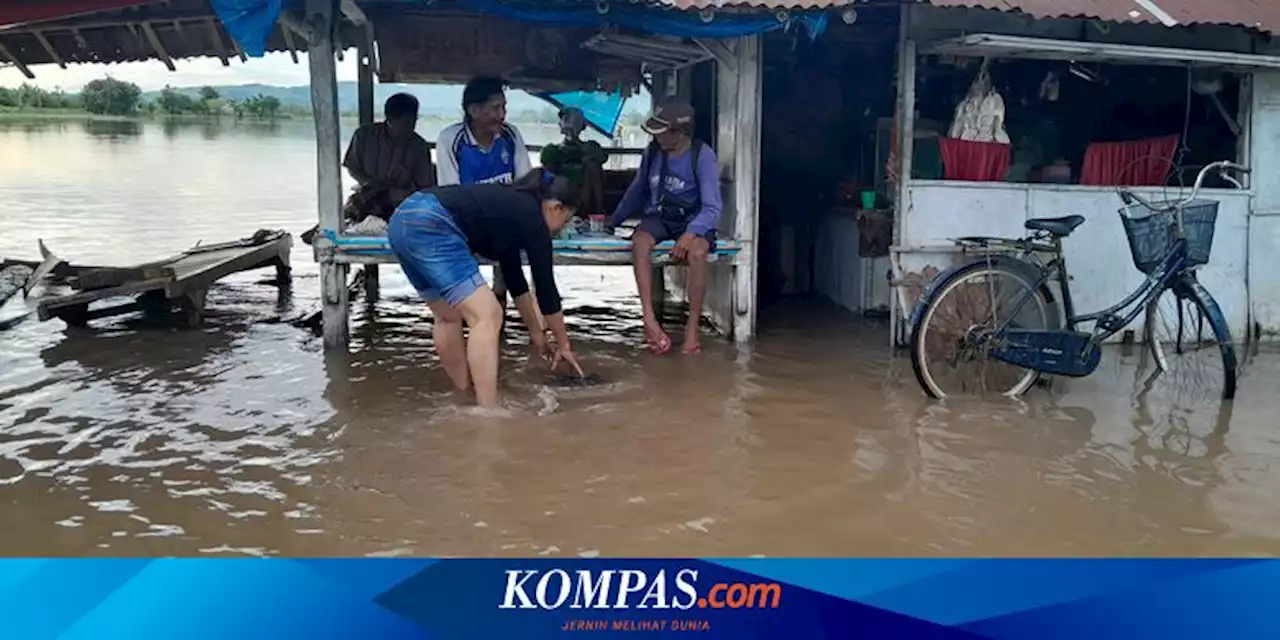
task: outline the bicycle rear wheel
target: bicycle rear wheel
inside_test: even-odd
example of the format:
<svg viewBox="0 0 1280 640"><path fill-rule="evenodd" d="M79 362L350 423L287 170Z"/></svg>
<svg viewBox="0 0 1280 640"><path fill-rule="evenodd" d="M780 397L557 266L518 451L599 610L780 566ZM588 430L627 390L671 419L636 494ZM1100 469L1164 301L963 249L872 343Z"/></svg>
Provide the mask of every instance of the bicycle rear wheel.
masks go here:
<svg viewBox="0 0 1280 640"><path fill-rule="evenodd" d="M910 347L914 372L924 391L933 398L994 395L1019 396L1030 388L1040 376L1037 372L999 361L989 356L987 347L973 339L1003 325L1028 295L1009 327L1027 329L1048 329L1056 318L1052 304L1032 277L1033 269L1019 270L1001 263L972 263L946 276L923 302L923 312L912 331Z"/></svg>
<svg viewBox="0 0 1280 640"><path fill-rule="evenodd" d="M1148 306L1144 331L1148 351L1153 357L1155 369L1149 384L1161 389L1171 400L1188 407L1216 398L1231 399L1235 397L1237 377L1237 360L1228 325L1222 312L1215 300L1189 271L1176 280Z"/></svg>

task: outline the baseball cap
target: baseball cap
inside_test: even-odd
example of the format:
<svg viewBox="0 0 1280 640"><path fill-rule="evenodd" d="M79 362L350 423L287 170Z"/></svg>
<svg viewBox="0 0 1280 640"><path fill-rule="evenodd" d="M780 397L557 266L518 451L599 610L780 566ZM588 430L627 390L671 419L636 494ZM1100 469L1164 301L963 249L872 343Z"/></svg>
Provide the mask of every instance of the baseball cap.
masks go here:
<svg viewBox="0 0 1280 640"><path fill-rule="evenodd" d="M687 102L676 100L670 100L659 105L642 125L642 129L652 135L659 135L673 128L686 131L692 131L695 112L692 106Z"/></svg>

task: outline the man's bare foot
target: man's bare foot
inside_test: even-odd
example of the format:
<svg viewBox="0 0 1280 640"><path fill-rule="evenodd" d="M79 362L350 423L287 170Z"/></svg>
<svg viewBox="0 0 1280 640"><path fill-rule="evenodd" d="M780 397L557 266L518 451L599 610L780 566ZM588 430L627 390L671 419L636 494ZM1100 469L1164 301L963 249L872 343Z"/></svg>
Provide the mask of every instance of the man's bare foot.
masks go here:
<svg viewBox="0 0 1280 640"><path fill-rule="evenodd" d="M651 352L657 355L665 355L671 348L671 341L669 337L662 328L656 321L650 322L646 320L645 327L645 338Z"/></svg>
<svg viewBox="0 0 1280 640"><path fill-rule="evenodd" d="M693 355L701 353L700 334L699 327L695 326L685 330L685 338L682 350L683 355Z"/></svg>

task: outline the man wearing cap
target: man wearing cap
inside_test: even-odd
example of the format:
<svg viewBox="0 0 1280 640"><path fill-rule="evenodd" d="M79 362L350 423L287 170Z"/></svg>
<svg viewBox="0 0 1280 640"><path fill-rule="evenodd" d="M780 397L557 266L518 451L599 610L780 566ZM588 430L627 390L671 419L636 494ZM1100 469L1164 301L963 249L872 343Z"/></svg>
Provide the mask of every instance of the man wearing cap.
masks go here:
<svg viewBox="0 0 1280 640"><path fill-rule="evenodd" d="M687 262L689 268L688 291L690 307L683 348L685 354L700 353L700 319L708 278L707 257L714 248L716 228L722 209L718 161L715 152L704 143L693 138L694 108L686 102L670 101L659 106L641 127L655 138L642 160L637 176L625 193L610 221L615 228L637 211L644 216L633 234L633 252L636 278L642 305L646 339L654 353L663 354L671 349L671 341L656 318L651 291L652 267L651 256L655 244L674 239L673 257Z"/></svg>

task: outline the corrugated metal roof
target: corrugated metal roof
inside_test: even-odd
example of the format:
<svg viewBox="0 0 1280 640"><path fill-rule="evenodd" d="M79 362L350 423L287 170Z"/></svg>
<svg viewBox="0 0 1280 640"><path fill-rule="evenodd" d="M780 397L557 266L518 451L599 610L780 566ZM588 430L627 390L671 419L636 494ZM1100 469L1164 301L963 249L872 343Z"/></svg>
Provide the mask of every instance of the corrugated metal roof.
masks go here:
<svg viewBox="0 0 1280 640"><path fill-rule="evenodd" d="M1010 12L1021 12L1037 18L1089 18L1114 22L1136 22L1159 23L1158 19L1133 0L922 0L933 6L981 8ZM1280 0L1150 0L1160 9L1183 25L1200 24L1216 24L1241 26L1280 34Z"/></svg>
<svg viewBox="0 0 1280 640"><path fill-rule="evenodd" d="M680 9L697 9L729 7L745 7L771 9L797 10L830 8L851 5L861 0L658 0L663 4L667 4Z"/></svg>

